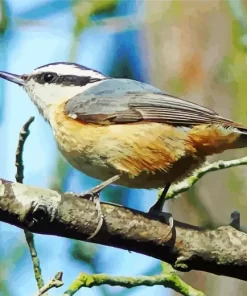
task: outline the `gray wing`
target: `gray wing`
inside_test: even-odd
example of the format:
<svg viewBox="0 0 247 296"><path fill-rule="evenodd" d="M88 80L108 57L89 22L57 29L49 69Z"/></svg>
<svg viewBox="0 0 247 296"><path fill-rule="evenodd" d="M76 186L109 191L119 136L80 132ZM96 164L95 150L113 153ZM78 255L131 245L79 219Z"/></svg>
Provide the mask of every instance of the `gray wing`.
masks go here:
<svg viewBox="0 0 247 296"><path fill-rule="evenodd" d="M127 79L108 79L101 83L74 97L66 102L64 112L68 115L84 122L103 124L131 123L141 121L146 121L188 126L200 124L207 124L221 122L231 125L232 121L223 118L213 111L193 103L171 96L164 94L162 91L147 84Z"/></svg>

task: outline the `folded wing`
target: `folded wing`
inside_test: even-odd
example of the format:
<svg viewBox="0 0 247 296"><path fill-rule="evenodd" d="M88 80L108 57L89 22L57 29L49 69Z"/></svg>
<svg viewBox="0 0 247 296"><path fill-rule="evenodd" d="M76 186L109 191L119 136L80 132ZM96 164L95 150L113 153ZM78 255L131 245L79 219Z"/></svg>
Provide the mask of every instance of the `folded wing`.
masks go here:
<svg viewBox="0 0 247 296"><path fill-rule="evenodd" d="M220 123L229 126L243 127L230 120L223 118L213 111L202 106L163 93L158 89L146 84L126 79L110 79L87 92L78 95L66 102L64 111L68 115L81 121L90 123L101 124L127 124L142 121L164 123L176 126L191 126L201 124L215 124Z"/></svg>

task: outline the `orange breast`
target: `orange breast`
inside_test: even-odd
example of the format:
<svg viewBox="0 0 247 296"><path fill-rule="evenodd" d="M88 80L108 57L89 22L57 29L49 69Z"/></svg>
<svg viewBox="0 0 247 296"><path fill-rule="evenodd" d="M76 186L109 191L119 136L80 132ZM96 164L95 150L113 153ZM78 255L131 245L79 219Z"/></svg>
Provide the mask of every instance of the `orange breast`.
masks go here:
<svg viewBox="0 0 247 296"><path fill-rule="evenodd" d="M196 152L195 149L191 146L187 136L187 132L183 129L164 124L156 123L149 123L106 125L87 124L77 120L70 118L63 113L63 104L55 110L54 119L51 124L60 150L72 165L84 172L96 178L96 175L109 174L120 172L129 176L129 178L134 178L144 172L154 175L160 170L166 175L174 163L181 158Z"/></svg>
<svg viewBox="0 0 247 296"><path fill-rule="evenodd" d="M176 181L186 176L200 165L204 160L204 156L214 153L220 152L231 147L236 139L237 136L232 129L226 129L222 126L214 126L212 127L200 125L191 129L171 126L166 124L145 122L129 124L99 125L93 124L89 124L70 118L63 113L63 105L59 105L54 111L54 115L51 124L60 150L67 160L75 167L86 174L97 179L104 180L117 174L121 174L121 178L117 183L124 186L140 188L155 188L163 186L167 183Z"/></svg>

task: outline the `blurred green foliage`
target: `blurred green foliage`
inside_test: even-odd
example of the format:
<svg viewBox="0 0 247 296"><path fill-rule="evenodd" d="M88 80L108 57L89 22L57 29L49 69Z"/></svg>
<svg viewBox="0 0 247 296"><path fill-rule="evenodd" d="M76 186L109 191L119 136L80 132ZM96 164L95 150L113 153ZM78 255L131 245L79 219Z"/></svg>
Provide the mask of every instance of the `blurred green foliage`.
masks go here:
<svg viewBox="0 0 247 296"><path fill-rule="evenodd" d="M9 18L7 14L7 5L5 1L6 0L0 0L0 35L4 35L8 27L9 23Z"/></svg>

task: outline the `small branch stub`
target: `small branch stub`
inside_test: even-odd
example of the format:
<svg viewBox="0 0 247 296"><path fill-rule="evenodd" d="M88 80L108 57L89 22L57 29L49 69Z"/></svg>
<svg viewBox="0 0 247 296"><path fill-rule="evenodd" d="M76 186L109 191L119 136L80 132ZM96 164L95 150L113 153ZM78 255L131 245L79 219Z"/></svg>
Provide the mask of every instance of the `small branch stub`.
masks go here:
<svg viewBox="0 0 247 296"><path fill-rule="evenodd" d="M238 230L240 230L240 213L237 211L235 211L231 213L230 222L230 224L228 224Z"/></svg>
<svg viewBox="0 0 247 296"><path fill-rule="evenodd" d="M59 288L60 287L64 284L62 280L63 273L62 272L58 272L49 282L42 287L40 289L34 296L39 296L43 295L49 290L55 287L55 288Z"/></svg>

